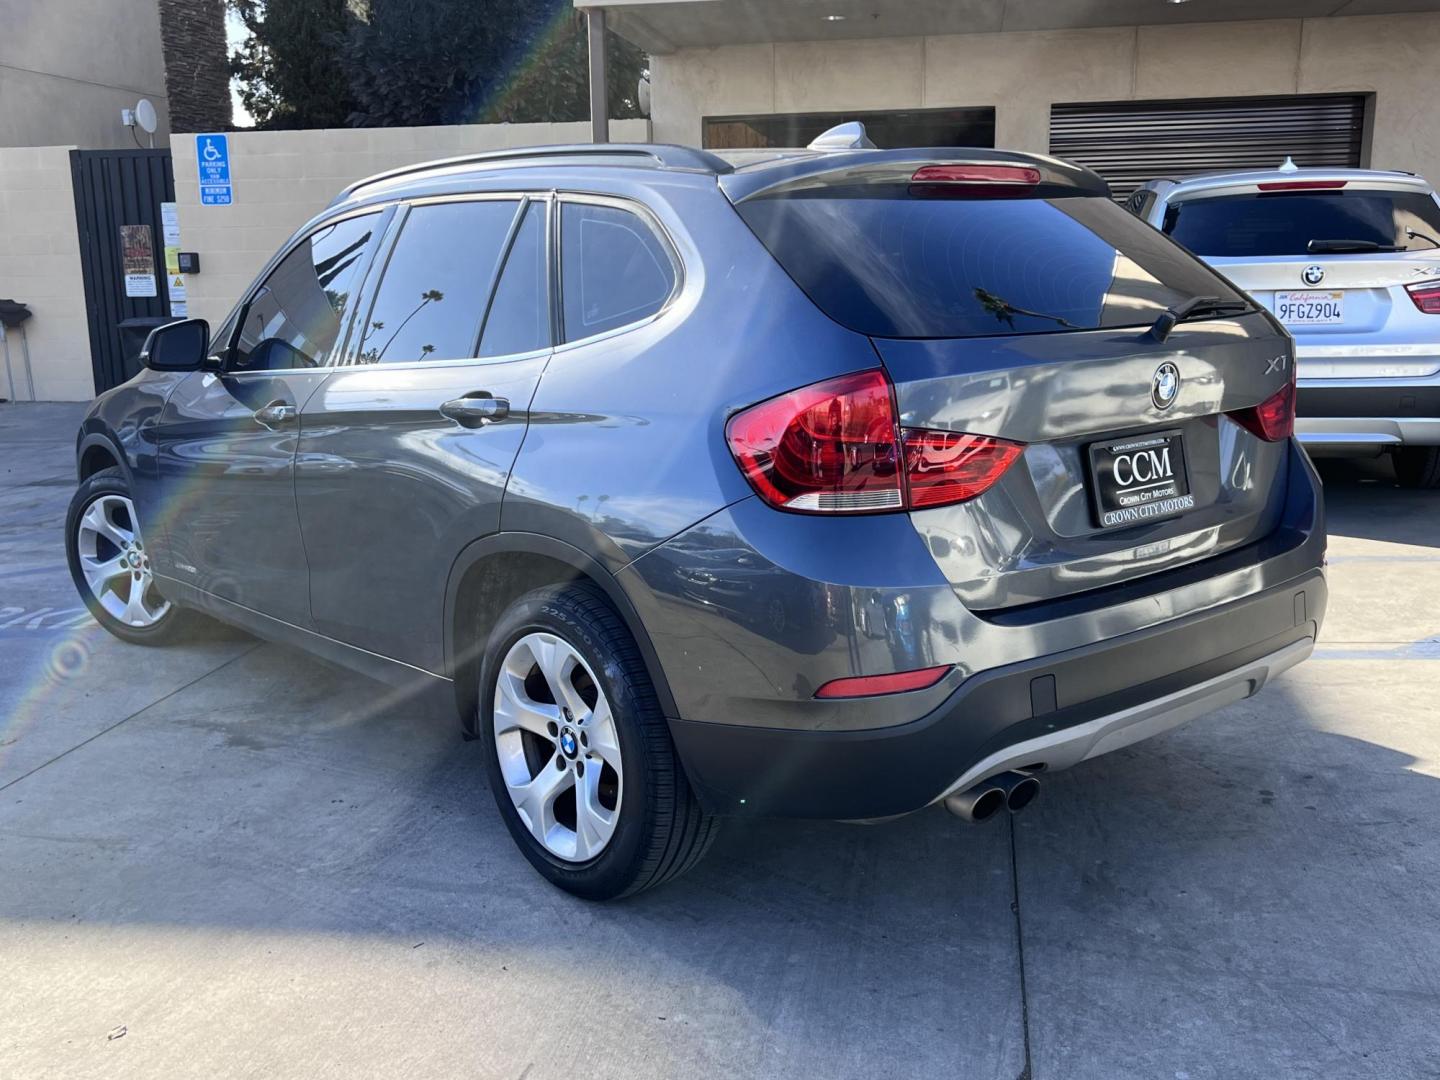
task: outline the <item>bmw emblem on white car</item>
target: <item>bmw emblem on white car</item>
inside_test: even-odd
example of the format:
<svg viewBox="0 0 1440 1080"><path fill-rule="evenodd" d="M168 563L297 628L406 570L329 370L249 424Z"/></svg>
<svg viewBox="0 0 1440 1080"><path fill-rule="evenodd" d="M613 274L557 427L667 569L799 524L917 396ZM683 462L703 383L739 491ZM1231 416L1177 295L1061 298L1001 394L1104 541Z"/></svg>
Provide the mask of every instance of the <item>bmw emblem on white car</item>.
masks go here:
<svg viewBox="0 0 1440 1080"><path fill-rule="evenodd" d="M1176 363L1166 361L1156 369L1152 382L1152 401L1157 408L1162 410L1170 407L1177 398L1181 383L1180 374Z"/></svg>
<svg viewBox="0 0 1440 1080"><path fill-rule="evenodd" d="M1301 275L1304 283L1308 285L1318 285L1323 281L1325 274L1324 267L1312 264L1305 267Z"/></svg>

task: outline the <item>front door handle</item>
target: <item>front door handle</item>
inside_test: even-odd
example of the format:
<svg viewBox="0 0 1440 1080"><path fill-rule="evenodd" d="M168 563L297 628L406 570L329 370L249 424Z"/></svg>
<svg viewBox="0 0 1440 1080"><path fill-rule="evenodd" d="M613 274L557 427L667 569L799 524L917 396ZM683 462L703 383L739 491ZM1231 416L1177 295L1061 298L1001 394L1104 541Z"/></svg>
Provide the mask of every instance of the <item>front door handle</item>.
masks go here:
<svg viewBox="0 0 1440 1080"><path fill-rule="evenodd" d="M487 423L497 422L506 419L509 414L509 399L494 397L484 391L443 402L439 407L439 413L467 428L478 428Z"/></svg>
<svg viewBox="0 0 1440 1080"><path fill-rule="evenodd" d="M287 423L294 420L298 414L298 409L294 404L278 399L253 412L254 419L262 425L271 426Z"/></svg>

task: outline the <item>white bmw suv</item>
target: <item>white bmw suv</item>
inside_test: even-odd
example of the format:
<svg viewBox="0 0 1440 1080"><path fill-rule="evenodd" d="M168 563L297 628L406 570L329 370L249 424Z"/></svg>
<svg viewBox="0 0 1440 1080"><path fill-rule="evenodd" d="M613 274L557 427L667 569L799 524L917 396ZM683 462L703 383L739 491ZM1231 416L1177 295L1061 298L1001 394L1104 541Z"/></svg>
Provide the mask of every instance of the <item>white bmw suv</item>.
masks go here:
<svg viewBox="0 0 1440 1080"><path fill-rule="evenodd" d="M1313 454L1393 454L1397 476L1406 486L1440 487L1440 204L1431 185L1414 174L1372 170L1298 168L1288 159L1276 170L1214 174L1148 182L1130 197L1127 208L1205 260L1271 311L1295 337L1299 386L1297 435Z"/></svg>

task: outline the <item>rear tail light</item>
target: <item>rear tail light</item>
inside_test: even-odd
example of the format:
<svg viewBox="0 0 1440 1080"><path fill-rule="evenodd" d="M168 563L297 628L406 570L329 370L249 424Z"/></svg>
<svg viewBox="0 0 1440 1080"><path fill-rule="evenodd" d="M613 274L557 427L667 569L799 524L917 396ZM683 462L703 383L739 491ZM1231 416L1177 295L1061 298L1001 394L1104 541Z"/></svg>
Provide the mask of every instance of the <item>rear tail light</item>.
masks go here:
<svg viewBox="0 0 1440 1080"><path fill-rule="evenodd" d="M851 698L906 692L933 687L952 670L952 664L883 675L850 677L833 680L822 685L815 693L815 698L828 699Z"/></svg>
<svg viewBox="0 0 1440 1080"><path fill-rule="evenodd" d="M726 437L732 454L756 492L771 506L787 510L816 513L877 512L940 506L975 498L994 484L1024 449L1021 444L986 436L898 427L891 385L882 371L872 370L839 377L783 394L737 413L727 424Z"/></svg>
<svg viewBox="0 0 1440 1080"><path fill-rule="evenodd" d="M734 455L757 492L772 505L787 509L820 512L896 509L904 506L899 451L890 386L882 372L868 371L815 384L776 397L735 415L727 425L727 439Z"/></svg>
<svg viewBox="0 0 1440 1080"><path fill-rule="evenodd" d="M1440 282L1431 281L1406 286L1406 290L1417 309L1426 314L1440 314Z"/></svg>
<svg viewBox="0 0 1440 1080"><path fill-rule="evenodd" d="M949 504L974 498L992 486L1022 452L1023 445L990 437L944 431L905 429L903 446L910 505L915 508Z"/></svg>
<svg viewBox="0 0 1440 1080"><path fill-rule="evenodd" d="M1291 378L1286 384L1259 405L1229 413L1230 417L1264 440L1274 442L1290 438L1294 432L1296 405L1296 385L1294 379L1294 361L1290 364Z"/></svg>

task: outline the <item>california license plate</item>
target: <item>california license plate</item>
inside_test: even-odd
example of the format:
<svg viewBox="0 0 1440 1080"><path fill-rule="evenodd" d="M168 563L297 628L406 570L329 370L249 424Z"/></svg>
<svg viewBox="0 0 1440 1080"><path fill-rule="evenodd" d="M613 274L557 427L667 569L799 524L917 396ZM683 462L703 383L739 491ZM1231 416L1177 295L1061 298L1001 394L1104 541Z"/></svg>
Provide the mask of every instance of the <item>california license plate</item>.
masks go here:
<svg viewBox="0 0 1440 1080"><path fill-rule="evenodd" d="M1344 321L1344 292L1339 290L1276 291L1274 303L1274 314L1284 324L1297 326L1336 324Z"/></svg>
<svg viewBox="0 0 1440 1080"><path fill-rule="evenodd" d="M1115 528L1177 516L1194 507L1195 502L1189 488L1182 432L1168 431L1091 444L1088 448L1093 502L1097 520L1101 528Z"/></svg>

